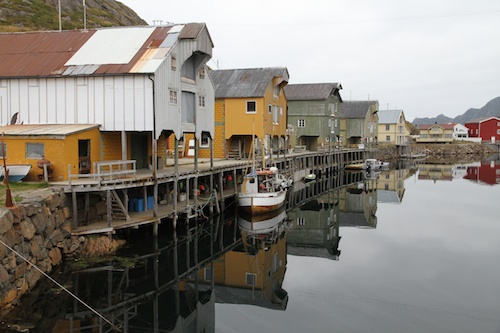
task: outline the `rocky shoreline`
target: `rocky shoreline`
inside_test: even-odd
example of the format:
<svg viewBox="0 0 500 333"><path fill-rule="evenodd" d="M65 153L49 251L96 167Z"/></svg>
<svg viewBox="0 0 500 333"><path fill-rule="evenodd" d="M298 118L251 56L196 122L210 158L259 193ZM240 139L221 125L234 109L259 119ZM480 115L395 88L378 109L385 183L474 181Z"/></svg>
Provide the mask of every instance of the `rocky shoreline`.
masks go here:
<svg viewBox="0 0 500 333"><path fill-rule="evenodd" d="M411 145L411 154L424 154L429 159L440 159L441 161L458 162L478 161L495 153L494 151L487 146L479 143L465 142L459 142L461 143L443 144L415 144ZM386 161L394 161L401 158L402 153L401 153L396 145L380 144L375 155L376 158Z"/></svg>
<svg viewBox="0 0 500 333"><path fill-rule="evenodd" d="M64 192L56 188L48 188L40 190L31 191L26 199L11 208L0 208L0 281L0 318L7 314L24 294L33 288L43 275L35 266L44 273L49 273L64 260L75 258L107 255L115 252L115 250L124 243L117 240L111 240L106 236L78 237L70 235L72 228L70 207L67 203Z"/></svg>

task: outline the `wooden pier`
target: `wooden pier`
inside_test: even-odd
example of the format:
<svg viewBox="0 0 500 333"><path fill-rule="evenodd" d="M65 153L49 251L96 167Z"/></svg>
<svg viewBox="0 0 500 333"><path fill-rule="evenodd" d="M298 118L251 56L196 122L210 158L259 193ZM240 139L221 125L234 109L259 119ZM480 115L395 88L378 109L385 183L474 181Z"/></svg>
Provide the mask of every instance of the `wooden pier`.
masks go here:
<svg viewBox="0 0 500 333"><path fill-rule="evenodd" d="M73 217L72 233L76 235L106 233L110 235L119 229L132 228L152 224L157 229L159 223L166 219L171 220L175 228L180 216L190 219L219 213L225 209L228 202L233 203L242 178L248 167L248 160L216 159L168 159L165 167L155 170L135 170L135 161L106 161L94 163L94 174L70 174L68 181L50 183L54 186L59 186L71 197ZM304 176L310 173L325 174L342 169L348 164L365 162L365 151L358 149L333 149L313 152L290 153L285 156L274 156L266 160L267 165L275 165L285 174L293 178L294 182L301 182Z"/></svg>

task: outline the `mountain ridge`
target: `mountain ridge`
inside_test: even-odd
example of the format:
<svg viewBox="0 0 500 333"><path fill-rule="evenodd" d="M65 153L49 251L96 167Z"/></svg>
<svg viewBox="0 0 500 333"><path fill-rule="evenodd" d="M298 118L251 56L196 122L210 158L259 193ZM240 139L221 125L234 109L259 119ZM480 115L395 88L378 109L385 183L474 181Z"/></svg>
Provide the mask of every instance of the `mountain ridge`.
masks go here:
<svg viewBox="0 0 500 333"><path fill-rule="evenodd" d="M436 117L431 118L427 117L423 118L416 118L411 122L416 126L423 124L431 124L436 123L440 124L449 123L458 123L463 124L472 120L479 118L498 117L500 118L500 96L495 98L494 98L488 102L481 108L472 108L468 109L465 113L454 118L451 118L441 114Z"/></svg>

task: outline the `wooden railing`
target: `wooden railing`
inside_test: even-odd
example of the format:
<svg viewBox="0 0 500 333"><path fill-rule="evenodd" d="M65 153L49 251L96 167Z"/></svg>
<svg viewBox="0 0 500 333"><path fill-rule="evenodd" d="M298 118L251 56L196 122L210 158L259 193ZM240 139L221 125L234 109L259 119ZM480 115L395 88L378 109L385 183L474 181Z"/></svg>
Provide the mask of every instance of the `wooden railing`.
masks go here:
<svg viewBox="0 0 500 333"><path fill-rule="evenodd" d="M68 165L68 178L70 187L72 184L72 180L79 179L85 179L92 180L97 182L118 180L128 176L135 175L137 170L136 169L136 160L113 160L109 161L104 161L94 162L94 167L93 169L94 173L84 174L79 173L77 174L71 174L71 165Z"/></svg>

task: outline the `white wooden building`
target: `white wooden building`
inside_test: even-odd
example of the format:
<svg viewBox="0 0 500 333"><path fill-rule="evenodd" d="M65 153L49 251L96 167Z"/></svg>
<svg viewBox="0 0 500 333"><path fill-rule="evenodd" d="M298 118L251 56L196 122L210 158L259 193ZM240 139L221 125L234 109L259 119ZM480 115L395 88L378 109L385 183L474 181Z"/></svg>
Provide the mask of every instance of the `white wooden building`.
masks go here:
<svg viewBox="0 0 500 333"><path fill-rule="evenodd" d="M208 76L206 63L212 56L213 43L205 24L201 22L167 26L157 26L127 27L50 32L6 33L0 35L0 125L19 124L100 124L101 138L101 160L120 159L136 159L138 168L150 165L153 156L164 156L166 138L173 133L178 140L186 133L194 133L197 139L214 136L214 89ZM117 137L121 148L117 144Z"/></svg>

